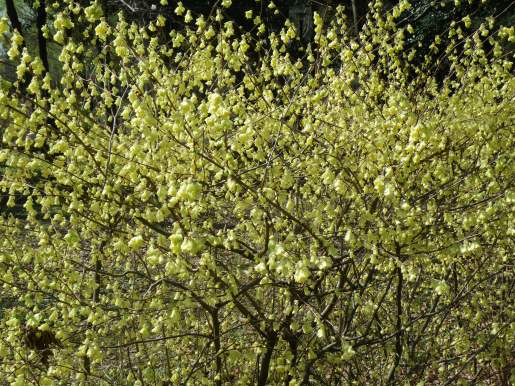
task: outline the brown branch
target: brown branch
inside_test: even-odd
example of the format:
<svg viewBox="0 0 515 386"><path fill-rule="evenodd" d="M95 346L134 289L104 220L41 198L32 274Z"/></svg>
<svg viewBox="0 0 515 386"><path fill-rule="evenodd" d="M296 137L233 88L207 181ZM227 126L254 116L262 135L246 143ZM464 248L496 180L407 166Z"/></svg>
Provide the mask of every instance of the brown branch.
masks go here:
<svg viewBox="0 0 515 386"><path fill-rule="evenodd" d="M214 307L211 313L212 320L213 326L213 340L215 351L215 386L222 386L222 380L221 375L222 367L222 363L220 355L221 348L220 335L220 328L219 311L219 307Z"/></svg>
<svg viewBox="0 0 515 386"><path fill-rule="evenodd" d="M395 371L399 364L402 356L403 351L402 340L403 331L402 326L402 315L403 311L402 306L403 275L399 265L396 270L398 280L396 294L396 301L397 313L395 341L395 356L394 363L390 371L388 379L388 384L394 385ZM398 253L401 248L398 247Z"/></svg>
<svg viewBox="0 0 515 386"><path fill-rule="evenodd" d="M212 337L206 334L198 333L185 333L179 334L159 337L133 341L117 345L107 346L101 346L102 349L110 349L123 348L128 347L134 345L154 342L167 340L171 339L175 339L192 336L195 337L199 337L209 339Z"/></svg>
<svg viewBox="0 0 515 386"><path fill-rule="evenodd" d="M271 360L275 346L278 340L277 333L272 331L267 338L266 351L264 355L261 359L259 369L259 373L257 385L260 386L266 386L269 373L269 369Z"/></svg>

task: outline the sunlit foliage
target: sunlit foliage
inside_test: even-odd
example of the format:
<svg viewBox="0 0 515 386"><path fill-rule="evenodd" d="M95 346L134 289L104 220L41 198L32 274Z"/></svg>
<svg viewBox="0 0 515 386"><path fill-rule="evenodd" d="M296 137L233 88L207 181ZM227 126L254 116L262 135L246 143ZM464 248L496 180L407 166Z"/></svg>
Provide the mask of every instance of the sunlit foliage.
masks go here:
<svg viewBox="0 0 515 386"><path fill-rule="evenodd" d="M464 383L508 381L513 360L514 318L513 300L514 109L515 83L512 73L512 54L502 48L515 39L513 27L494 30L488 23L473 31L467 18L450 28L447 48L435 41L424 65L411 66L414 52L403 49L412 27L397 28L397 19L410 5L406 0L385 14L379 2L370 10L369 22L359 36L351 37L341 16L328 25L315 13L315 42L306 49L306 58L292 59L287 47L296 37L292 24L279 33L269 33L257 15L251 15L263 40L236 34L234 25L215 11L212 19L195 19L180 4L176 10L190 28L172 32L165 43L159 34L162 17L144 28L127 23L120 14L116 24L108 23L98 2L83 8L70 0L50 9L53 24L47 35L61 46L62 77L54 80L3 19L0 26L11 59L17 62L18 82L3 82L0 94L0 121L4 124L0 158L0 190L10 196L8 206L22 201L26 213L22 217L4 213L0 227L1 334L0 341L0 377L13 385L95 384L256 385ZM447 78L436 81L431 72L442 59L452 63ZM48 346L37 348L42 336L48 337Z"/></svg>

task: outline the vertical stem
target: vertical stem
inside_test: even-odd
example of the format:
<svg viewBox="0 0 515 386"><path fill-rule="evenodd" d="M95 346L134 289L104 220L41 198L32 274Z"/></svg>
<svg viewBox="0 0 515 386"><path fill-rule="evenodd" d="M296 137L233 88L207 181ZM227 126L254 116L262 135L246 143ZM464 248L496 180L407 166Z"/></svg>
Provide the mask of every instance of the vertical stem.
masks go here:
<svg viewBox="0 0 515 386"><path fill-rule="evenodd" d="M99 259L97 258L95 265L95 269L94 278L96 286L95 290L94 291L92 300L94 304L98 303L99 299L100 290L101 284L100 269L101 271L101 263Z"/></svg>
<svg viewBox="0 0 515 386"><path fill-rule="evenodd" d="M220 324L218 316L219 308L215 306L212 310L211 314L213 326L213 337L215 352L215 386L222 386L222 362L220 354L221 349L220 334Z"/></svg>
<svg viewBox="0 0 515 386"><path fill-rule="evenodd" d="M270 364L272 355L276 344L278 339L277 333L272 330L267 339L267 348L265 353L261 360L258 381L257 386L266 386L267 382Z"/></svg>
<svg viewBox="0 0 515 386"><path fill-rule="evenodd" d="M84 356L83 365L85 373L85 378L87 379L91 372L91 365L89 357L86 355Z"/></svg>
<svg viewBox="0 0 515 386"><path fill-rule="evenodd" d="M172 374L171 369L171 365L170 356L166 341L165 340L164 345L166 360L167 375L169 379L171 378ZM163 324L162 328L162 332L163 336L166 336L165 328Z"/></svg>
<svg viewBox="0 0 515 386"><path fill-rule="evenodd" d="M292 352L292 359L290 364L290 368L293 369L296 367L298 359L298 337L293 333L289 327L288 327L285 333L284 338L288 342L290 349L291 354ZM284 386L289 386L291 381L293 378L293 374L288 374L285 380Z"/></svg>
<svg viewBox="0 0 515 386"><path fill-rule="evenodd" d="M388 378L388 384L394 384L395 372L400 362L403 353L402 338L403 333L402 330L402 315L403 311L402 306L402 300L403 278L402 271L399 265L396 270L398 280L396 294L396 298L397 316L396 324L395 359Z"/></svg>
<svg viewBox="0 0 515 386"><path fill-rule="evenodd" d="M97 304L99 300L101 281L100 273L101 267L101 263L98 256L95 263L94 282L95 280L95 289L92 296L92 301L93 305ZM91 362L88 356L85 356L83 365L87 377L91 372ZM88 328L92 328L91 324L88 324ZM101 247L103 249L103 243Z"/></svg>

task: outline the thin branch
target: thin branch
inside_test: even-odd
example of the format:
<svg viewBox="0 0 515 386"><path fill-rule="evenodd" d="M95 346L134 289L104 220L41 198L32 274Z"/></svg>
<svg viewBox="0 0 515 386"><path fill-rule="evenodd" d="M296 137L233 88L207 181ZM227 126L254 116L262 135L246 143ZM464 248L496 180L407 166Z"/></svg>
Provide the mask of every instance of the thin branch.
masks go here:
<svg viewBox="0 0 515 386"><path fill-rule="evenodd" d="M133 341L117 345L107 346L101 346L102 349L111 349L128 347L134 345L154 342L163 341L171 339L176 339L180 338L193 336L194 337L200 337L208 339L212 338L208 335L200 333L196 333L190 332L192 333L186 333L167 336L164 336L146 339Z"/></svg>

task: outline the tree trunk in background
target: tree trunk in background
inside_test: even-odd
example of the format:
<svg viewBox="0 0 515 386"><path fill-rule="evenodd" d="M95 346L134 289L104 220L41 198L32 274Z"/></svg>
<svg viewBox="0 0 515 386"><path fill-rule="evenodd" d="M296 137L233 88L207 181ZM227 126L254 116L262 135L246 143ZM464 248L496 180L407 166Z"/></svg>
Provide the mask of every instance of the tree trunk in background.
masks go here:
<svg viewBox="0 0 515 386"><path fill-rule="evenodd" d="M359 28L358 23L358 13L356 5L356 0L351 0L352 9L353 23L354 30L356 35L358 35Z"/></svg>
<svg viewBox="0 0 515 386"><path fill-rule="evenodd" d="M19 34L23 35L23 29L16 10L13 0L6 0L6 6L7 14L11 24L12 28L17 30ZM25 45L25 42L22 44Z"/></svg>
<svg viewBox="0 0 515 386"><path fill-rule="evenodd" d="M44 36L43 31L43 27L46 26L47 21L46 4L45 0L40 0L39 5L37 9L37 32L38 44L39 56L41 60L46 72L49 73L49 66L47 46L47 42Z"/></svg>

